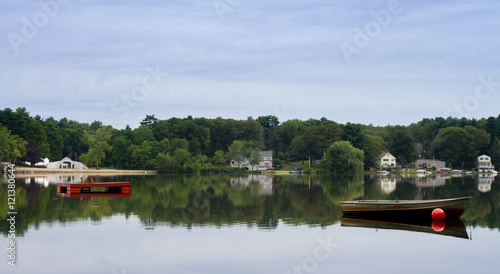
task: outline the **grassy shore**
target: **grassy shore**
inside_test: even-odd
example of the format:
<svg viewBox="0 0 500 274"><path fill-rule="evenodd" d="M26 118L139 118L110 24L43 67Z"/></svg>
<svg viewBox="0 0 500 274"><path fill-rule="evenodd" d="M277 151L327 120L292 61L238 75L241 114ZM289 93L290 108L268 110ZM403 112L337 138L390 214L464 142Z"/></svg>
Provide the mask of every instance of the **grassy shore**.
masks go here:
<svg viewBox="0 0 500 274"><path fill-rule="evenodd" d="M83 174L94 175L117 174L156 174L156 171L148 170L132 170L110 169L94 169L90 168L86 170L64 169L51 169L43 168L21 167L15 167L15 174Z"/></svg>

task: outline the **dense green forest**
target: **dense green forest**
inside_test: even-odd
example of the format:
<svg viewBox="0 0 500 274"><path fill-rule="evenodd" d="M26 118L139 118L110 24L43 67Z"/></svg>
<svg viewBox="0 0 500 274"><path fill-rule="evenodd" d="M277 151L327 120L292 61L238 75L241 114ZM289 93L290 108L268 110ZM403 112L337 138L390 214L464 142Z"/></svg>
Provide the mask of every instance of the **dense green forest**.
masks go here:
<svg viewBox="0 0 500 274"><path fill-rule="evenodd" d="M457 168L474 168L478 154L489 154L495 163L500 161L500 116L479 119L453 118L427 118L407 126L396 125L378 126L349 123L342 124L323 118L319 119L279 121L277 117L271 115L241 120L217 118L213 119L192 117L161 119L148 114L136 128L116 129L99 121L89 124L66 119L43 118L38 115L33 116L23 107L14 110L7 108L0 110L0 162L36 162L46 157L52 161L59 160L66 156L83 162L90 167L112 167L124 169L148 169L166 172L197 172L214 169L219 170L228 164L231 156L239 153L248 156L255 150L273 150L275 166L294 161L310 160L312 164L326 157L331 163L335 162L335 151L339 151L339 141L348 141L354 149L346 148L341 151L351 151L359 155L365 169L375 166L376 159L381 152L388 151L397 157L399 163L405 167L419 157L440 159ZM421 152L417 148L416 143L421 144ZM334 167L321 166L326 169Z"/></svg>

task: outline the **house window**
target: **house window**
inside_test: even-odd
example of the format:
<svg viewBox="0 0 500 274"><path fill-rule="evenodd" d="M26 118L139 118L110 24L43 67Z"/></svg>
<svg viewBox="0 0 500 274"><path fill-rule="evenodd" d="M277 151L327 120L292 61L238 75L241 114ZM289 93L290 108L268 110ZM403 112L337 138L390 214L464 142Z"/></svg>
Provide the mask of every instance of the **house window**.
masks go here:
<svg viewBox="0 0 500 274"><path fill-rule="evenodd" d="M389 159L383 159L384 163L385 162L389 161Z"/></svg>

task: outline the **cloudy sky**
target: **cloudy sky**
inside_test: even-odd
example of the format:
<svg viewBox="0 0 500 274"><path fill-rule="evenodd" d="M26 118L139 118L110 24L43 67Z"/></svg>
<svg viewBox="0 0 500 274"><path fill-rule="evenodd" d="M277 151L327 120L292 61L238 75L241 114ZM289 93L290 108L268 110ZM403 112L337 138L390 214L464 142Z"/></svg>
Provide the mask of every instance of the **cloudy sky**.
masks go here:
<svg viewBox="0 0 500 274"><path fill-rule="evenodd" d="M413 123L425 118L448 116L479 118L499 115L500 89L500 2L492 0L466 1L455 0L441 1L383 0L379 1L325 0L168 0L121 1L71 0L0 0L0 108L26 107L30 114L59 119L64 117L81 122L99 120L118 128L128 125L135 128L148 113L162 119L188 116L214 118L220 116L226 118L245 119L249 116L274 115L282 121L290 119L326 118L342 123L351 122L380 125Z"/></svg>

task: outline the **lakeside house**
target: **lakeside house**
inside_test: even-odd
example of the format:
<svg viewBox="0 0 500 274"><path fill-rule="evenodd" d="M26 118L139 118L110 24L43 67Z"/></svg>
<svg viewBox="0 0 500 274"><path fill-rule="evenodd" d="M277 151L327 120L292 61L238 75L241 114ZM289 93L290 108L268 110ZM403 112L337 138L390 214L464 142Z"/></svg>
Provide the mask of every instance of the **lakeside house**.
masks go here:
<svg viewBox="0 0 500 274"><path fill-rule="evenodd" d="M47 165L46 165L48 169L70 169L81 170L85 170L88 168L83 163L71 160L68 156L62 159L62 160L54 162L47 163Z"/></svg>
<svg viewBox="0 0 500 274"><path fill-rule="evenodd" d="M491 157L487 155L481 155L480 157L479 155L477 162L477 166L478 172L495 172L495 166L493 165L491 161Z"/></svg>
<svg viewBox="0 0 500 274"><path fill-rule="evenodd" d="M264 171L272 168L273 166L273 152L271 151L261 151L259 152L260 156L260 161L258 164L254 165L250 164L250 161L245 157L242 162L238 162L234 160L231 160L230 165L232 167L238 167L247 168L247 169L252 171L256 170L260 170Z"/></svg>
<svg viewBox="0 0 500 274"><path fill-rule="evenodd" d="M416 161L412 163L412 166L419 169L430 168L440 169L441 168L446 168L446 162L435 159L417 159Z"/></svg>
<svg viewBox="0 0 500 274"><path fill-rule="evenodd" d="M378 167L382 169L387 168L396 168L397 166L397 164L396 157L391 154L392 153L387 152L383 152L378 156L377 161Z"/></svg>

